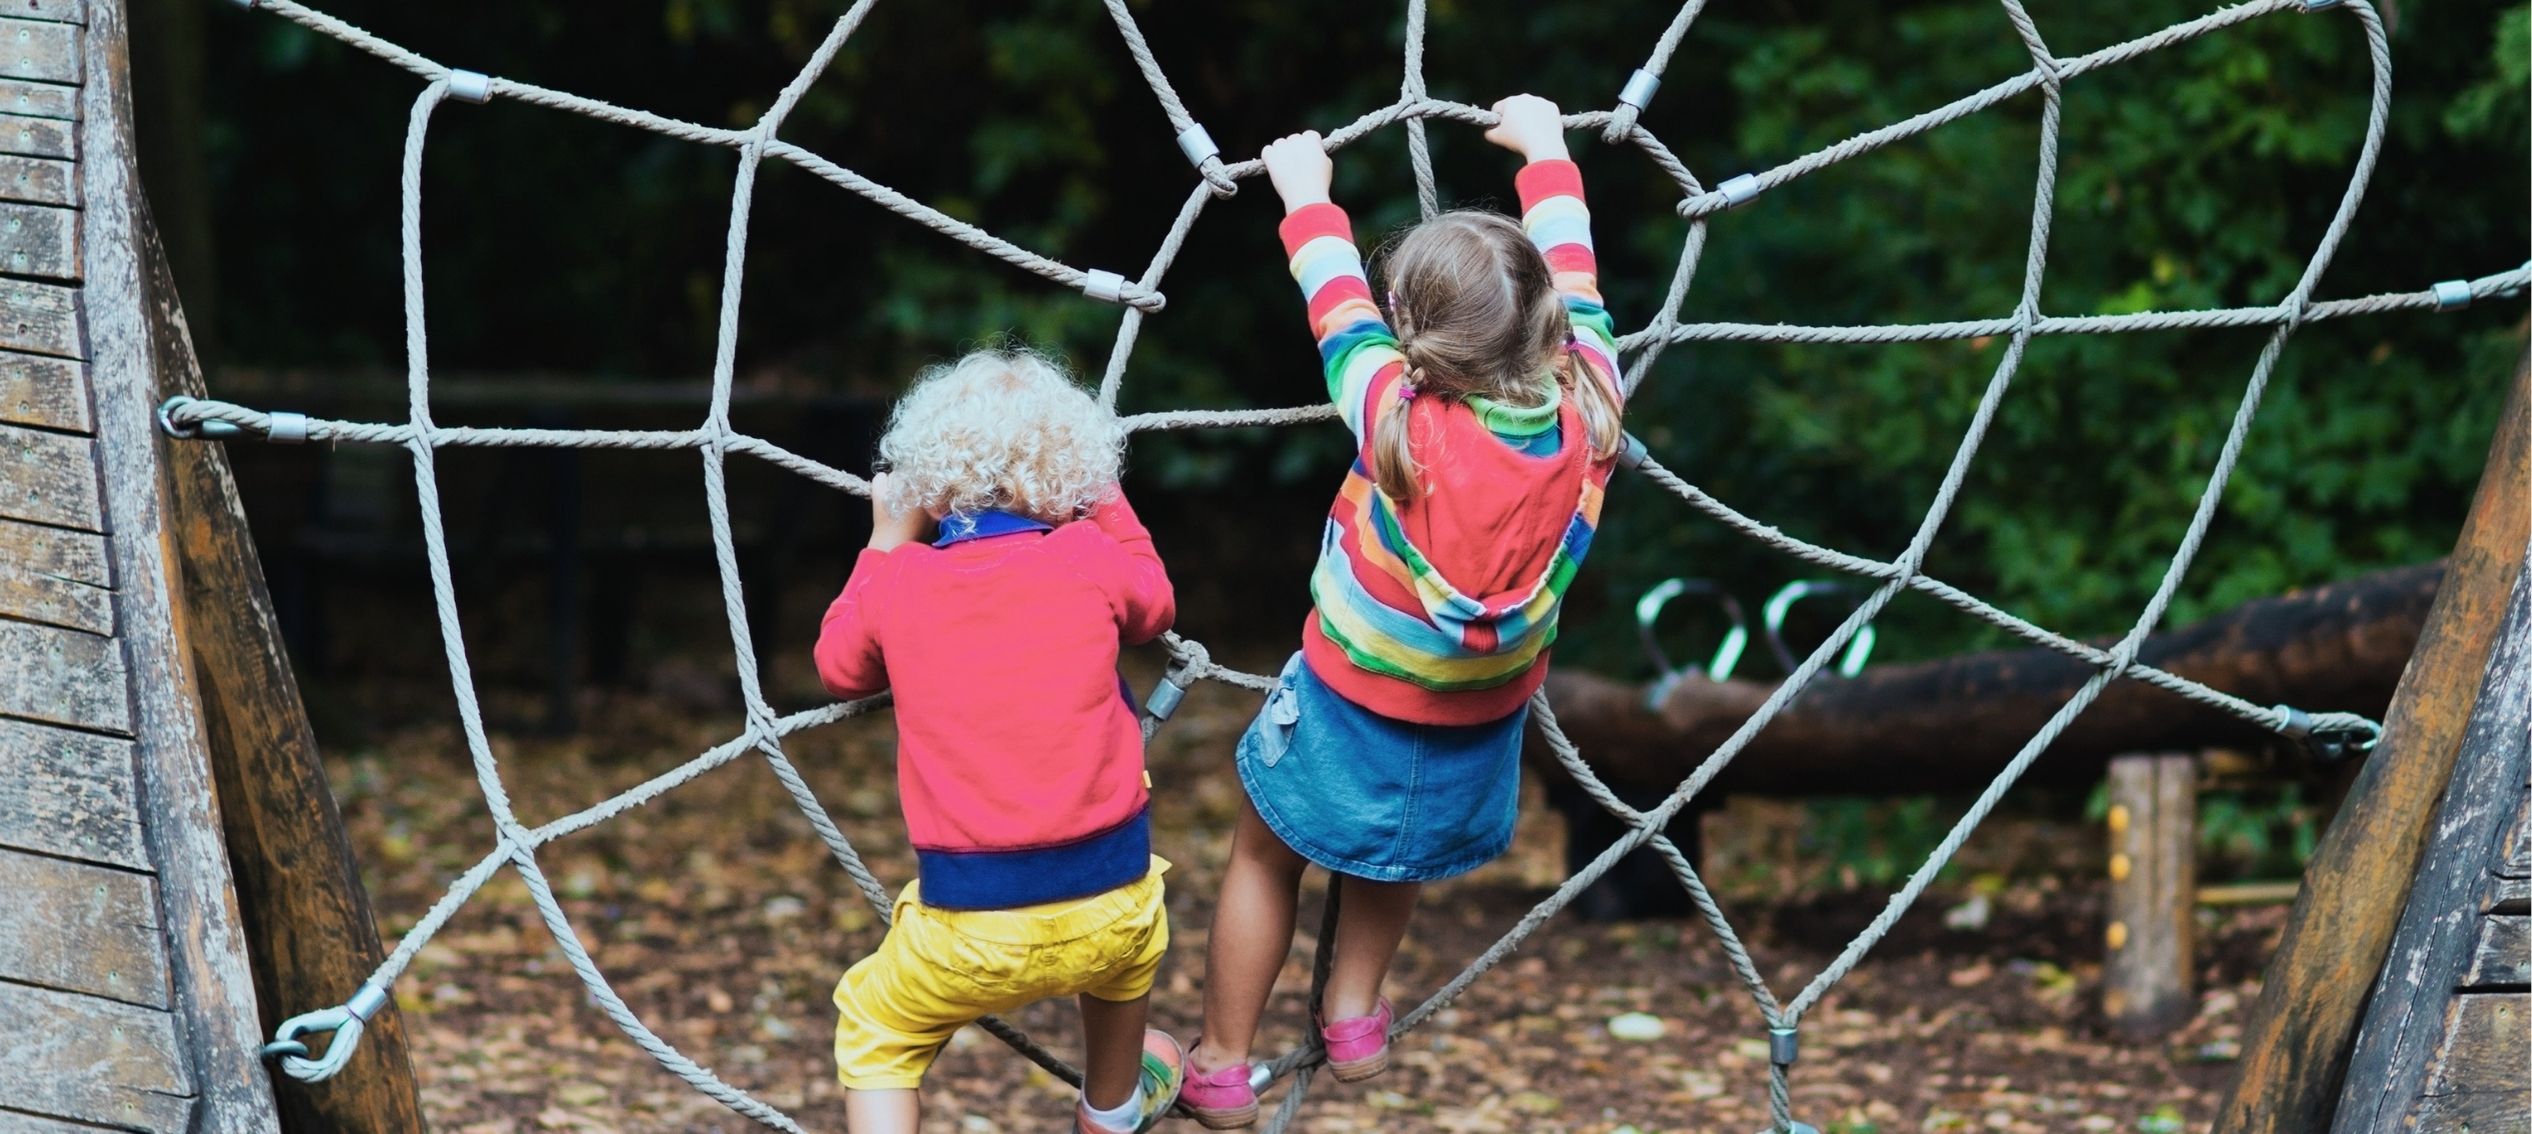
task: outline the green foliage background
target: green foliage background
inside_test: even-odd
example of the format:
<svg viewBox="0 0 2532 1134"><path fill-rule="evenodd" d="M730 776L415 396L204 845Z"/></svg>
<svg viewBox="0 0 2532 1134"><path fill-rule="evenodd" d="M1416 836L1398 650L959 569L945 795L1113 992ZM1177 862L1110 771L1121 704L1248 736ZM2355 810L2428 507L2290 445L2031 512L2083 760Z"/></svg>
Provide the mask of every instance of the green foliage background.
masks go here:
<svg viewBox="0 0 2532 1134"><path fill-rule="evenodd" d="M2292 285L2341 193L2362 132L2368 68L2357 22L2337 13L2272 16L2070 82L2045 311L2076 314L2272 303ZM707 374L734 155L512 104L444 107L435 123L424 204L437 365L691 379ZM1033 249L1134 274L1192 182L1163 119L1092 0L884 2L786 128L786 136ZM2525 330L2520 301L2449 315L2407 314L2312 326L2291 345L2213 536L2174 613L2181 621L2260 595L2438 555L2453 540ZM2048 625L2087 635L2121 631L2153 587L2207 472L2263 335L2250 331L2041 340L2031 353L1929 569ZM213 238L220 358L259 365L392 365L399 347L393 180L411 78L269 16L221 9L205 21L207 226ZM2003 346L1977 342L1868 347L1711 345L1671 349L1630 416L1665 461L1739 508L1804 536L1874 556L1895 553L1916 525ZM2016 302L2028 236L2040 102L2032 96L1800 181L1715 221L1688 318L1821 323L1918 321L2001 316ZM767 166L755 212L740 360L751 380L887 393L919 364L1006 329L1059 349L1088 371L1102 362L1116 311L1046 285L779 164ZM2029 66L1999 9L1985 0L1716 3L1690 33L1647 120L1709 184L1937 105ZM2323 281L2324 298L2408 289L2522 265L2527 251L2527 7L2480 0L2390 0L2396 80L2391 138L2353 237ZM444 61L711 123L751 121L843 7L841 0L657 0L409 5L338 0L329 9ZM1300 127L1330 128L1397 95L1400 8L1320 0L1147 0L1135 10L1195 113L1235 155ZM1274 242L1272 197L1260 184L1208 211L1135 358L1128 408L1291 404L1312 396L1315 362ZM1673 10L1653 2L1434 0L1428 69L1435 94L1479 102L1528 88L1575 107L1606 105ZM1754 603L1796 567L1628 480L1577 595L1567 653L1612 671L1641 666L1618 619L1641 588L1669 574L1719 576ZM1346 456L1335 428L1138 441L1141 491L1320 496ZM1668 183L1635 153L1584 146L1613 307L1629 329L1648 318L1685 235ZM2036 1L2030 9L2059 56L2089 51L2206 11L2209 0ZM1370 233L1411 219L1403 133L1391 130L1340 156L1338 192ZM1464 203L1509 201L1509 164L1467 130L1435 130L1445 196ZM1884 618L1885 656L1936 654L1991 641L1984 627L1912 597ZM1299 527L1253 534L1303 549L1315 538Z"/></svg>

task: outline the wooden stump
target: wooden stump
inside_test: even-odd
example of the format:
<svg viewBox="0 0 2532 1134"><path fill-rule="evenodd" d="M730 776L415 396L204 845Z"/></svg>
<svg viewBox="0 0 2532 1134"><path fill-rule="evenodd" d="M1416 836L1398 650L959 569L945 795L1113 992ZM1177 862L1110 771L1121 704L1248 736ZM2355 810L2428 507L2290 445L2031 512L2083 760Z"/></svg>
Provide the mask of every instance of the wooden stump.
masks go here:
<svg viewBox="0 0 2532 1134"><path fill-rule="evenodd" d="M2109 770L2109 892L2103 1010L2114 1029L2131 1039L2156 1039L2194 1015L2194 939L2196 803L2196 759L2191 753L2133 754L2113 758Z"/></svg>

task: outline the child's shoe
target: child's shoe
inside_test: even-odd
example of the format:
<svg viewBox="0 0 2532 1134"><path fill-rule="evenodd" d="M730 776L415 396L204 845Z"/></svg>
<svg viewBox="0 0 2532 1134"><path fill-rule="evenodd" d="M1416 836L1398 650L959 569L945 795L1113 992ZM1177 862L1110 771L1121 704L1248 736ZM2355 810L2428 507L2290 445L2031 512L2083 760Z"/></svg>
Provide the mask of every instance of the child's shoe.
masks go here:
<svg viewBox="0 0 2532 1134"><path fill-rule="evenodd" d="M1373 1015L1320 1023L1320 1033L1326 1050L1328 1070L1341 1082L1357 1082L1384 1072L1389 1062L1388 1033L1393 1018L1391 1004L1383 997Z"/></svg>
<svg viewBox="0 0 2532 1134"><path fill-rule="evenodd" d="M1218 1130L1246 1127L1254 1124L1259 1108L1251 1077L1252 1067L1243 1061L1208 1073L1189 1066L1181 1101L1202 1127Z"/></svg>
<svg viewBox="0 0 2532 1134"><path fill-rule="evenodd" d="M1077 1109L1077 1134L1145 1134L1156 1126L1178 1099L1185 1080L1185 1055L1177 1042L1159 1030L1147 1029L1141 1063L1139 1084L1140 1106L1136 1109L1134 1125L1126 1128L1112 1128L1095 1122L1090 1115L1086 1097Z"/></svg>

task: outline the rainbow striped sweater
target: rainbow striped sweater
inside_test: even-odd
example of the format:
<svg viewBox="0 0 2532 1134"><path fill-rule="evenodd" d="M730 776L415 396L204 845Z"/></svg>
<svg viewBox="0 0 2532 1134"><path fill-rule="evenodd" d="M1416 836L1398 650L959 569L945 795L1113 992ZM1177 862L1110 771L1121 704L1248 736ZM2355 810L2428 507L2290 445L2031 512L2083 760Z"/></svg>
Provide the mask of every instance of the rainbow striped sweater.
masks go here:
<svg viewBox="0 0 2532 1134"><path fill-rule="evenodd" d="M1520 408L1483 399L1398 398L1405 368L1396 337L1374 301L1347 215L1323 202L1290 212L1279 230L1318 342L1328 393L1357 439L1357 453L1330 513L1312 583L1315 608L1303 631L1303 656L1315 675L1353 703L1390 718L1423 724L1464 725L1496 721L1518 710L1544 679L1562 598L1590 546L1614 461L1593 459L1582 422L1547 370L1540 375L1544 404ZM1612 320L1602 305L1580 175L1571 160L1533 162L1517 176L1524 228L1546 257L1570 312L1577 347L1613 382L1618 373ZM1392 500L1373 483L1368 443L1382 415L1403 412L1423 479L1423 496L1409 504Z"/></svg>

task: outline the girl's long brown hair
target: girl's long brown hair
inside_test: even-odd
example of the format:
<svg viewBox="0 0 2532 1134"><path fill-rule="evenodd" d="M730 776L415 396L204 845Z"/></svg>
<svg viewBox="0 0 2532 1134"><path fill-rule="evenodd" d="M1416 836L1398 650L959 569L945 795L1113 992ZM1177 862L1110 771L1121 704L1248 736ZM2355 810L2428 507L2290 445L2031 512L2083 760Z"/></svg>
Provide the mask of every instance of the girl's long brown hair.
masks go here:
<svg viewBox="0 0 2532 1134"><path fill-rule="evenodd" d="M1489 211L1463 210L1444 213L1406 232L1385 249L1381 259L1406 372L1418 395L1462 399L1475 394L1510 405L1536 407L1546 399L1540 372L1551 368L1564 397L1575 398L1593 458L1610 459L1623 447L1622 407L1609 376L1572 344L1571 322L1546 260L1516 221ZM1396 502L1410 502L1421 496L1420 471L1410 447L1409 416L1402 405L1382 416L1372 439L1372 471L1378 488Z"/></svg>

